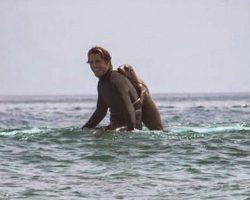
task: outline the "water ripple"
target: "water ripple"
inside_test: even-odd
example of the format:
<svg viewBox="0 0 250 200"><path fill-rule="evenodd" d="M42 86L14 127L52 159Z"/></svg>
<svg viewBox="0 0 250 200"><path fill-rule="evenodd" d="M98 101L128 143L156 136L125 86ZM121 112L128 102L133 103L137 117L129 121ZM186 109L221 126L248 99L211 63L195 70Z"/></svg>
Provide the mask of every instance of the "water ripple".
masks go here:
<svg viewBox="0 0 250 200"><path fill-rule="evenodd" d="M95 106L95 99L76 98L72 100L65 98L49 99L38 97L33 100L16 98L8 100L0 100L0 199L140 199L248 199L250 192L250 149L249 96L233 96L222 97L207 97L163 96L156 100L159 105L163 120L167 126L165 131L150 131L144 127L142 131L126 132L103 131L103 129L86 129L81 131L80 127L90 116ZM105 118L102 125L106 125L109 119Z"/></svg>

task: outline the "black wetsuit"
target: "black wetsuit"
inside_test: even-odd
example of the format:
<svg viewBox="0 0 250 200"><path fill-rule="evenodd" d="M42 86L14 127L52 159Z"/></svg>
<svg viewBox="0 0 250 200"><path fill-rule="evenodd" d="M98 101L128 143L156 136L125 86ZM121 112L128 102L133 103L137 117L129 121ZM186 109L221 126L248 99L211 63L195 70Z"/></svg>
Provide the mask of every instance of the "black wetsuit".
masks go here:
<svg viewBox="0 0 250 200"><path fill-rule="evenodd" d="M108 71L104 76L99 79L98 86L98 97L96 110L88 121L83 127L90 128L94 128L105 116L109 107L110 111L110 124L106 129L115 129L119 127L125 126L127 130L133 130L134 128L141 129L142 125L141 120L141 108L134 105L133 104L139 97L134 87L128 79L117 71Z"/></svg>

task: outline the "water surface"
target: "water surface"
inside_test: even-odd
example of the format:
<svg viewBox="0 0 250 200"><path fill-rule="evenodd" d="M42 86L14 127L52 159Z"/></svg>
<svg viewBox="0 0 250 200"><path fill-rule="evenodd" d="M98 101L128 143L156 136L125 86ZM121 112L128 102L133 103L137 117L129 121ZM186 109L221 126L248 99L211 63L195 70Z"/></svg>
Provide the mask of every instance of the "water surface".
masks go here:
<svg viewBox="0 0 250 200"><path fill-rule="evenodd" d="M249 199L250 195L250 94L183 94L181 95L154 95L165 125L165 131L150 131L145 128L141 131L129 132L105 132L101 129L80 130L81 125L89 118L96 105L96 96L0 96L0 199L133 199ZM100 125L106 125L109 120L107 116Z"/></svg>

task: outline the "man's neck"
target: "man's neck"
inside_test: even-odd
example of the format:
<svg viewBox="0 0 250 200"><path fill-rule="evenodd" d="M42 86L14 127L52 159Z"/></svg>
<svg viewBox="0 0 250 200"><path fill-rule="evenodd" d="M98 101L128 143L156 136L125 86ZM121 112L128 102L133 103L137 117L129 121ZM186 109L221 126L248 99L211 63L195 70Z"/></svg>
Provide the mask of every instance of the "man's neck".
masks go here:
<svg viewBox="0 0 250 200"><path fill-rule="evenodd" d="M111 69L109 70L101 77L100 76L100 80L104 80L108 78L110 75L112 71Z"/></svg>

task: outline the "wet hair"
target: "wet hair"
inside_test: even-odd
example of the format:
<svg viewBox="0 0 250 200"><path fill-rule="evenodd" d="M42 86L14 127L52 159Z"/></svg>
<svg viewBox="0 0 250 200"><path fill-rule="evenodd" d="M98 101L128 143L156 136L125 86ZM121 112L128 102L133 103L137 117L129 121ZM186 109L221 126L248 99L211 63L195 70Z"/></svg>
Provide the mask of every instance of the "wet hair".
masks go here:
<svg viewBox="0 0 250 200"><path fill-rule="evenodd" d="M109 65L112 70L111 56L109 52L104 48L99 46L94 46L96 47L92 47L88 52L88 59L91 53L92 54L99 54L104 61L109 64ZM86 61L89 62L89 61L90 60Z"/></svg>

